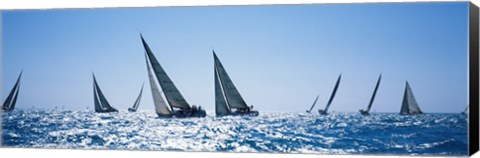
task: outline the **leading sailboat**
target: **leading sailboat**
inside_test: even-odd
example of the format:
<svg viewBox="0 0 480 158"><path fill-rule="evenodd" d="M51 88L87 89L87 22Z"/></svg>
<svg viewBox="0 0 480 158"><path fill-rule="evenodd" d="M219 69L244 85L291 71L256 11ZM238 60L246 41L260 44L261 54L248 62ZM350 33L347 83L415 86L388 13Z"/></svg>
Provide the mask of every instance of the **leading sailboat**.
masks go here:
<svg viewBox="0 0 480 158"><path fill-rule="evenodd" d="M373 104L373 102L375 98L378 88L380 84L382 75L380 74L379 78L378 79L374 90L369 103L367 109L365 110L362 109L358 111L363 115L366 116L370 115L369 112Z"/></svg>
<svg viewBox="0 0 480 158"><path fill-rule="evenodd" d="M409 85L408 80L406 83L402 105L400 112L401 115L410 115L419 114L423 114L423 113L419 107L417 102Z"/></svg>
<svg viewBox="0 0 480 158"><path fill-rule="evenodd" d="M236 115L241 115L258 116L260 112L252 110L253 106L248 107L246 103L240 94L230 78L227 73L214 51L213 50L214 62L214 67L215 89L215 110L217 116ZM231 109L237 109L234 111Z"/></svg>
<svg viewBox="0 0 480 158"><path fill-rule="evenodd" d="M206 117L206 112L199 106L198 108L194 105L191 107L186 101L162 67L147 44L142 35L140 35L145 51L145 55L148 74L153 98L156 112L159 117L164 117L168 118L174 116L178 118L193 117ZM158 87L157 84L160 86L167 101L168 105L164 100Z"/></svg>
<svg viewBox="0 0 480 158"><path fill-rule="evenodd" d="M332 93L326 106L324 110L319 109L318 113L322 115L326 115L328 114L327 111L331 104L339 86L339 85L341 78L341 73L338 78Z"/></svg>
<svg viewBox="0 0 480 158"><path fill-rule="evenodd" d="M93 78L94 82L94 87L93 85L94 93L94 102L95 112L100 113L118 112L118 110L112 107L106 99L97 82L94 74L92 73Z"/></svg>
<svg viewBox="0 0 480 158"><path fill-rule="evenodd" d="M16 103L19 91L20 84L20 80L23 72L21 72L14 86L10 92L8 96L3 104L2 109L5 112L9 112L14 110Z"/></svg>

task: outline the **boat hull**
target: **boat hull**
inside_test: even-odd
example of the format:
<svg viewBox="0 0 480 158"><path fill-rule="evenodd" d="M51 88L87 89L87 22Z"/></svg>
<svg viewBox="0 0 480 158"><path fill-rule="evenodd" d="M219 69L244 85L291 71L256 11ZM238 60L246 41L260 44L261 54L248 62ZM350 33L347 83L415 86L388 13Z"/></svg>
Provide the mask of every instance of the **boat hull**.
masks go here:
<svg viewBox="0 0 480 158"><path fill-rule="evenodd" d="M197 111L189 110L174 110L171 114L167 115L157 113L157 115L161 118L174 118L172 117L179 118L184 118L197 117L201 118L202 117L206 117L206 111L202 109L203 110L195 110Z"/></svg>
<svg viewBox="0 0 480 158"><path fill-rule="evenodd" d="M400 113L400 115L421 115L426 113L421 112L419 113Z"/></svg>
<svg viewBox="0 0 480 158"><path fill-rule="evenodd" d="M136 109L130 108L128 108L128 111L131 112L136 112Z"/></svg>
<svg viewBox="0 0 480 158"><path fill-rule="evenodd" d="M108 109L110 110L100 111L94 111L97 113L107 113L114 112L118 112L118 110L114 109Z"/></svg>
<svg viewBox="0 0 480 158"><path fill-rule="evenodd" d="M259 112L257 111L251 111L247 112L233 112L229 114L232 116L258 116L259 114Z"/></svg>
<svg viewBox="0 0 480 158"><path fill-rule="evenodd" d="M360 110L358 111L362 114L361 115L365 116L369 116L370 115L368 111Z"/></svg>
<svg viewBox="0 0 480 158"><path fill-rule="evenodd" d="M8 109L4 107L0 110L3 112L10 112L14 110L12 109Z"/></svg>
<svg viewBox="0 0 480 158"><path fill-rule="evenodd" d="M327 112L323 110L320 110L318 111L320 115L328 115L328 113Z"/></svg>

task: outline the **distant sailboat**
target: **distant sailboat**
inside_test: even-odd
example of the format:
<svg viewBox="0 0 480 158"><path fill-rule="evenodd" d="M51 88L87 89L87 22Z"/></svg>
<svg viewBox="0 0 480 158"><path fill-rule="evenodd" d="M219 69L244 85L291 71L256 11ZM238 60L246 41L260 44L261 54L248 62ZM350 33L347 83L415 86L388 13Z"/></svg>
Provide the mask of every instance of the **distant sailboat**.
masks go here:
<svg viewBox="0 0 480 158"><path fill-rule="evenodd" d="M464 111L460 113L462 114L466 114L468 111L469 106L468 106L464 109Z"/></svg>
<svg viewBox="0 0 480 158"><path fill-rule="evenodd" d="M128 108L128 111L132 112L136 112L138 108L140 103L143 90L144 85L143 84L140 92L140 93L137 98L135 102L134 103L134 104L132 108Z"/></svg>
<svg viewBox="0 0 480 158"><path fill-rule="evenodd" d="M328 109L330 106L333 100L333 99L335 96L337 89L338 89L341 78L341 73L338 78L332 93L326 106L324 110L319 109L319 113L322 115L327 115L328 113L327 114Z"/></svg>
<svg viewBox="0 0 480 158"><path fill-rule="evenodd" d="M14 86L10 92L8 96L3 104L2 109L5 112L9 112L14 110L18 96L20 84L20 81L23 71L22 71L19 76Z"/></svg>
<svg viewBox="0 0 480 158"><path fill-rule="evenodd" d="M401 115L410 115L419 114L423 114L423 113L419 107L417 102L407 81L406 84L402 105L400 112Z"/></svg>
<svg viewBox="0 0 480 158"><path fill-rule="evenodd" d="M364 110L362 109L358 111L363 115L366 116L370 115L369 112L373 104L373 102L375 98L378 88L380 84L382 75L380 73L380 75L378 79L374 90L369 103L367 109L368 110Z"/></svg>
<svg viewBox="0 0 480 158"><path fill-rule="evenodd" d="M214 62L214 66L215 88L215 108L217 116L234 115L243 115L258 116L260 112L252 110L253 106L249 107L247 105L230 78L227 73L214 51L213 50ZM236 109L236 111L232 111L232 109Z"/></svg>
<svg viewBox="0 0 480 158"><path fill-rule="evenodd" d="M159 117L172 117L174 116L179 118L190 117L205 117L207 112L199 107L198 108L194 105L191 107L186 101L162 67L147 44L142 35L140 35L145 51L146 62L149 79L156 112ZM160 86L167 101L168 106L162 97L162 96L157 84Z"/></svg>
<svg viewBox="0 0 480 158"><path fill-rule="evenodd" d="M94 102L95 112L100 113L117 112L118 112L118 110L112 107L106 99L99 86L93 73L92 74L94 82L94 88L93 86L94 92Z"/></svg>
<svg viewBox="0 0 480 158"><path fill-rule="evenodd" d="M318 100L319 96L317 96L312 105L310 109L305 111L308 113L310 113L312 109L313 109L316 104L317 100Z"/></svg>

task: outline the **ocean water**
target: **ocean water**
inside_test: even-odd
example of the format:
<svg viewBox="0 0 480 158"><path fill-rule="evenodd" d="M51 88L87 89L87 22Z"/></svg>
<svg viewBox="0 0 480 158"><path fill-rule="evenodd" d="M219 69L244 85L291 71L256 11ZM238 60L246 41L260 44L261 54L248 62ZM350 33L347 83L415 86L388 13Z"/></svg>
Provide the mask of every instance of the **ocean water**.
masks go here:
<svg viewBox="0 0 480 158"><path fill-rule="evenodd" d="M467 133L467 116L458 114L429 114L413 116L402 116L396 113L378 113L365 117L357 113L335 113L325 116L321 116L317 114L295 113L262 113L257 117L216 117L210 114L205 118L163 119L158 118L154 112L138 112L134 113L126 112L100 114L89 111L16 111L9 113L4 113L2 117L3 133L3 146L14 147L97 149L148 150L209 151L297 153L343 154L420 155L467 155L468 142Z"/></svg>

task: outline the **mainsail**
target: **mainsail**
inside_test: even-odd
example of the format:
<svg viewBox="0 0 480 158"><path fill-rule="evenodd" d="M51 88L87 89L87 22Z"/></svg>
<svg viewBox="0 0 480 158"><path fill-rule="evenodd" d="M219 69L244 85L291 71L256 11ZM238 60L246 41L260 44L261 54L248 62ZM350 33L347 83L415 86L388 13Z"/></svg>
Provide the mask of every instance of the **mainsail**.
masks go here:
<svg viewBox="0 0 480 158"><path fill-rule="evenodd" d="M249 108L248 107L246 103L231 80L223 66L216 55L214 51L213 52L214 58L214 62L216 70L215 73L216 73L221 84L226 102L230 108L245 109ZM216 96L216 98L221 98L220 96ZM220 92L216 92L216 94L220 94Z"/></svg>
<svg viewBox="0 0 480 158"><path fill-rule="evenodd" d="M147 55L145 53L147 69L149 78L149 81L153 98L154 102L155 108L156 113L160 115L167 116L171 114L171 111L162 97L157 85L155 78L152 73L151 67L148 61Z"/></svg>
<svg viewBox="0 0 480 158"><path fill-rule="evenodd" d="M94 75L95 74L91 74L93 75L94 85L94 101L95 111L98 112L118 112L118 110L112 107L106 99L103 93L98 85L98 84Z"/></svg>
<svg viewBox="0 0 480 158"><path fill-rule="evenodd" d="M228 106L225 97L224 92L220 83L220 79L217 72L218 71L217 68L216 64L214 64L214 68L215 86L215 111L217 116L222 116L227 115L231 113L231 109Z"/></svg>
<svg viewBox="0 0 480 158"><path fill-rule="evenodd" d="M374 91L372 95L366 111L369 112L373 104L373 102L375 98L378 88L380 84L382 75L380 73L380 75L377 81Z"/></svg>
<svg viewBox="0 0 480 158"><path fill-rule="evenodd" d="M148 45L144 39L142 35L141 38L144 47L146 51L147 61L147 65L149 65L153 70L153 72L158 81L159 84L162 89L166 99L170 106L170 108L177 107L175 108L186 109L190 109L190 106L186 101L180 92L176 87L173 82L169 77L161 66L157 59L155 57ZM151 86L153 85L155 84L151 84Z"/></svg>
<svg viewBox="0 0 480 158"><path fill-rule="evenodd" d="M23 71L22 71L17 79L17 80L14 86L7 97L4 103L3 104L2 108L4 112L6 112L13 111L15 107L19 91L20 83L20 81Z"/></svg>
<svg viewBox="0 0 480 158"><path fill-rule="evenodd" d="M400 113L402 115L420 114L424 114L423 113L420 109L417 102L409 85L408 80L406 83L402 105Z"/></svg>
<svg viewBox="0 0 480 158"><path fill-rule="evenodd" d="M306 113L310 113L312 109L313 109L316 104L317 100L318 100L319 96L317 96L310 109L306 111L308 112Z"/></svg>
<svg viewBox="0 0 480 158"><path fill-rule="evenodd" d="M141 100L141 98L143 91L144 84L143 84L140 92L135 102L134 103L133 107L128 109L128 110L133 112L137 111L138 108Z"/></svg>
<svg viewBox="0 0 480 158"><path fill-rule="evenodd" d="M326 106L324 110L322 110L326 113L332 102L334 97L335 97L336 92L339 86L339 85L341 78L341 73L338 78L332 93Z"/></svg>

